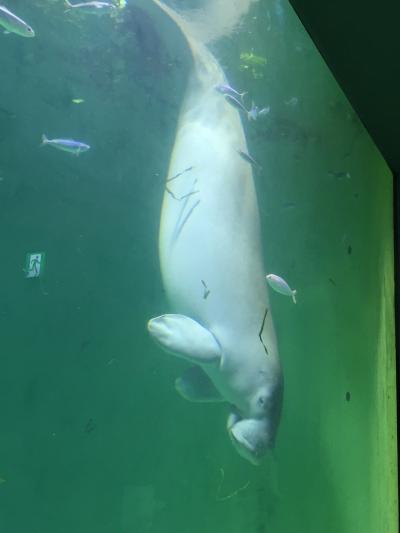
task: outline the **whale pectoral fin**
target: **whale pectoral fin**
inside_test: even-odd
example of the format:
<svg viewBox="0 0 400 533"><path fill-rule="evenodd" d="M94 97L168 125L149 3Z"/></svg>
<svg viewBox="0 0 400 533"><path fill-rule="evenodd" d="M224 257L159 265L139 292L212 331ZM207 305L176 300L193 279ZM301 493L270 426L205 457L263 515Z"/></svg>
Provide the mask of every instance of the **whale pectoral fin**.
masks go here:
<svg viewBox="0 0 400 533"><path fill-rule="evenodd" d="M175 387L178 393L184 398L189 401L196 402L217 402L224 401L214 385L208 376L200 366L194 366L187 369L182 376L176 379L175 383Z"/></svg>
<svg viewBox="0 0 400 533"><path fill-rule="evenodd" d="M221 352L219 344L213 334L194 320L184 315L172 314L167 314L151 319L148 323L148 329L151 336L166 350L193 363L202 364L206 364L218 362L221 356Z"/></svg>

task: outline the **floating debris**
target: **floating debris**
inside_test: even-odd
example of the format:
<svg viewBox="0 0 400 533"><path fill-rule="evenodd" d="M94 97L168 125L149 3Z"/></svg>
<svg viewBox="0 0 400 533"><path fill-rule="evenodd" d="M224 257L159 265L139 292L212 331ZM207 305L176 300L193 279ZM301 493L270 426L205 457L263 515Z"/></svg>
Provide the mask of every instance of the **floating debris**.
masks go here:
<svg viewBox="0 0 400 533"><path fill-rule="evenodd" d="M166 188L166 192L174 199L178 201L184 200L185 199L191 196L200 192L199 190L192 191L179 197L177 197L167 186Z"/></svg>
<svg viewBox="0 0 400 533"><path fill-rule="evenodd" d="M183 229L183 228L196 208L197 208L200 203L200 199L195 202L195 204L191 206L185 217L179 226L176 228L174 236L174 240L178 239Z"/></svg>
<svg viewBox="0 0 400 533"><path fill-rule="evenodd" d="M249 484L250 486L250 481L248 481L241 487L236 490L230 494L223 496L221 496L221 489L224 482L225 473L223 469L224 468L220 468L221 477L221 481L217 490L216 499L216 501L220 502L228 500L236 496L241 492L248 488Z"/></svg>
<svg viewBox="0 0 400 533"><path fill-rule="evenodd" d="M284 102L286 106L295 107L297 106L299 101L298 97L292 97Z"/></svg>
<svg viewBox="0 0 400 533"><path fill-rule="evenodd" d="M266 310L264 314L262 324L259 333L259 338L264 348L267 355L269 355L268 349L267 348L262 338L262 335L264 328L268 312L269 311L267 307Z"/></svg>
<svg viewBox="0 0 400 533"><path fill-rule="evenodd" d="M85 100L84 99L76 98L74 99L72 99L72 103L76 104L80 104L85 102Z"/></svg>
<svg viewBox="0 0 400 533"><path fill-rule="evenodd" d="M203 299L206 300L210 293L210 291L207 286L204 280L201 280L201 282L204 288Z"/></svg>
<svg viewBox="0 0 400 533"><path fill-rule="evenodd" d="M15 113L4 108L0 107L0 113L5 115L6 116L10 118L15 118L16 116L16 114Z"/></svg>
<svg viewBox="0 0 400 533"><path fill-rule="evenodd" d="M179 177L187 172L191 171L191 170L195 167L191 166L171 177L166 179L166 182L169 182Z"/></svg>
<svg viewBox="0 0 400 533"><path fill-rule="evenodd" d="M92 418L90 418L86 424L85 427L84 431L87 433L91 433L96 428L96 424L94 422Z"/></svg>

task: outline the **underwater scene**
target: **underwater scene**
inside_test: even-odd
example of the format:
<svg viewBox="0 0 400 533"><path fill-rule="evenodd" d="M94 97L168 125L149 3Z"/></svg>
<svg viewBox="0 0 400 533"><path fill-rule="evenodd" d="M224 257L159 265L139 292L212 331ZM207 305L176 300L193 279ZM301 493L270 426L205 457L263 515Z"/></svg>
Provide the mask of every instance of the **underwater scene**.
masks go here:
<svg viewBox="0 0 400 533"><path fill-rule="evenodd" d="M393 533L397 532L396 382L395 372L392 174L287 0L112 0L105 1L11 0L0 5L0 229L2 248L0 271L0 533Z"/></svg>

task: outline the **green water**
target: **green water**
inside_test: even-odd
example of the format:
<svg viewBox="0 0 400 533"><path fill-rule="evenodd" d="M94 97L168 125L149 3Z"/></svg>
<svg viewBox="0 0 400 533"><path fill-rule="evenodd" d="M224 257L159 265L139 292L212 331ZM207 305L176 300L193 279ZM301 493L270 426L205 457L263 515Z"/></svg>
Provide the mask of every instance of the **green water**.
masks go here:
<svg viewBox="0 0 400 533"><path fill-rule="evenodd" d="M145 329L147 319L168 311L159 274L157 243L163 184L191 61L186 43L173 24L154 9L144 10L132 0L116 21L107 17L76 17L64 15L61 0L15 0L11 8L35 28L35 40L0 34L0 240L2 244L0 296L0 533L205 533L372 533L396 531L395 372L394 365L392 175L287 2L276 0L256 2L235 33L211 46L233 85L248 92L258 105L272 107L269 114L255 123L244 122L251 155L264 167L255 177L261 213L266 269L281 274L298 292L298 305L275 293L271 297L285 379L284 409L275 451L258 469L237 456L225 431L227 408L221 404L197 405L186 402L174 392L173 382L186 365L161 351L150 340ZM89 143L93 149L77 158L39 144L43 132L51 137L72 137ZM46 252L46 270L40 279L26 279L23 270L27 252ZM175 2L180 7L201 5L193 2Z"/></svg>

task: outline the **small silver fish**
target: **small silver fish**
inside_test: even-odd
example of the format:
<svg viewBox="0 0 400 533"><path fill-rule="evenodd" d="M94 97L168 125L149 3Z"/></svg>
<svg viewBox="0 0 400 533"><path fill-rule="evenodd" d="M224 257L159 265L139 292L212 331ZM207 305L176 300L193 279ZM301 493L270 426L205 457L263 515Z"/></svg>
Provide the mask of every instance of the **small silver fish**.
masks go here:
<svg viewBox="0 0 400 533"><path fill-rule="evenodd" d="M248 112L248 120L257 120L258 112L258 107L256 106L255 105L253 100L251 108Z"/></svg>
<svg viewBox="0 0 400 533"><path fill-rule="evenodd" d="M266 106L268 107L265 107L260 110L259 109L258 116L264 116L268 114L269 114L270 110L270 106Z"/></svg>
<svg viewBox="0 0 400 533"><path fill-rule="evenodd" d="M344 178L350 179L351 177L351 176L350 172L346 171L328 171L328 175L332 177L340 179L346 177Z"/></svg>
<svg viewBox="0 0 400 533"><path fill-rule="evenodd" d="M70 139L48 139L44 133L42 136L42 142L41 146L48 145L52 146L57 149L71 153L77 156L81 153L87 151L91 148L88 144L77 141Z"/></svg>
<svg viewBox="0 0 400 533"><path fill-rule="evenodd" d="M24 37L34 37L35 33L33 29L29 25L6 8L4 6L0 6L0 25L5 29L4 33L14 33Z"/></svg>
<svg viewBox="0 0 400 533"><path fill-rule="evenodd" d="M238 99L233 96L229 94L225 94L224 96L226 101L238 109L245 112L247 114L248 114L248 110L246 108Z"/></svg>
<svg viewBox="0 0 400 533"><path fill-rule="evenodd" d="M244 160L252 165L253 165L259 169L262 169L261 165L251 156L247 153L240 150L237 150L238 153Z"/></svg>
<svg viewBox="0 0 400 533"><path fill-rule="evenodd" d="M240 97L241 101L243 101L243 97L247 94L247 92L243 92L241 93L237 91L228 84L219 84L215 86L215 89L219 92L224 95L230 95L236 97Z"/></svg>
<svg viewBox="0 0 400 533"><path fill-rule="evenodd" d="M274 274L266 274L266 279L271 288L277 292L286 296L291 296L294 303L296 303L296 296L297 292L296 290L292 290L286 281L280 277Z"/></svg>
<svg viewBox="0 0 400 533"><path fill-rule="evenodd" d="M287 105L293 107L297 106L297 105L299 101L298 97L293 97L283 102Z"/></svg>
<svg viewBox="0 0 400 533"><path fill-rule="evenodd" d="M287 202L282 205L282 208L286 210L293 209L296 207L296 204L292 202Z"/></svg>
<svg viewBox="0 0 400 533"><path fill-rule="evenodd" d="M260 109L255 105L253 100L251 108L248 112L248 119L250 120L254 120L254 121L258 119L258 117L267 115L270 111L270 106Z"/></svg>
<svg viewBox="0 0 400 533"><path fill-rule="evenodd" d="M70 4L69 0L65 0L66 12L75 9L80 12L90 14L102 14L109 13L118 8L113 3L100 1L95 1L83 2L75 4Z"/></svg>

